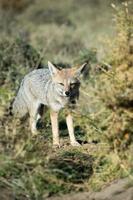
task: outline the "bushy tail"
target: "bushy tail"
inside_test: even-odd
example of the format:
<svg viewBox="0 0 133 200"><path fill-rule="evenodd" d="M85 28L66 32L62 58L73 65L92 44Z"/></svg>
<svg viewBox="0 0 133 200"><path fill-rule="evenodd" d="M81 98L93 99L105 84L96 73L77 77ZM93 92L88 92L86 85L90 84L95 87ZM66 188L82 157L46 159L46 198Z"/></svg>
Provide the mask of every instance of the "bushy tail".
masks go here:
<svg viewBox="0 0 133 200"><path fill-rule="evenodd" d="M24 117L28 112L28 109L26 103L24 99L24 97L25 99L24 94L21 90L21 88L18 92L18 93L13 102L11 106L10 107L10 111L11 115L13 115L20 118Z"/></svg>

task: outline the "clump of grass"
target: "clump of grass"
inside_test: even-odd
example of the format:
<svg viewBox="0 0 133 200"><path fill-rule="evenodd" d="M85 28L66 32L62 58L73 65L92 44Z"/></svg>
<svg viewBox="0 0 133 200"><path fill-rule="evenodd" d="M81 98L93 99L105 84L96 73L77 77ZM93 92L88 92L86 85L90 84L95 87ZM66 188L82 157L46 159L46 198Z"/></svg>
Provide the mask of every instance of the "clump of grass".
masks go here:
<svg viewBox="0 0 133 200"><path fill-rule="evenodd" d="M83 185L85 180L87 181L92 174L93 173L92 168L92 157L85 154L80 151L71 150L67 151L51 152L51 154L49 149L45 154L45 160L42 159L44 156L40 150L39 154L40 144L35 142L34 145L34 150L28 150L23 157L23 154L19 155L19 157L12 159L9 157L1 157L0 178L1 186L4 187L7 185L16 192L16 197L22 196L22 195L31 199L37 199L41 198L45 196L53 195L57 193L64 193L72 191L73 189L78 191L83 190ZM48 148L43 146L44 150ZM38 146L39 144L39 150L37 146Z"/></svg>
<svg viewBox="0 0 133 200"><path fill-rule="evenodd" d="M42 20L40 24L36 27L37 22L31 22L30 16L32 9L36 11L36 6L27 9L26 16L22 15L18 15L16 19L21 22L21 26L26 23L25 28L29 28L28 37L25 34L18 37L18 27L16 27L16 31L13 35L14 30L8 29L3 37L3 32L0 43L0 68L1 72L0 77L0 117L1 121L0 128L0 160L1 164L0 169L0 187L12 191L15 195L17 199L25 198L30 199L40 199L49 196L62 193L67 193L73 191L98 190L114 179L127 176L132 177L132 134L133 130L132 121L132 88L132 53L131 30L132 19L128 8L128 4L123 5L120 9L115 6L116 14L115 16L117 31L113 42L106 43L106 47L110 43L110 50L101 65L97 66L92 64L89 75L89 80L87 75L84 83L82 84L81 93L80 105L74 113L76 137L83 143L90 142L77 150L70 147L66 147L62 150L52 150L52 137L50 124L48 114L47 114L44 127L36 138L31 138L27 119L21 123L14 124L12 118L4 114L9 102L15 94L15 90L18 86L20 81L27 72L37 67L42 67L45 60L51 60L55 62L80 63L91 61L90 63L97 63L96 49L88 49L83 36L88 35L88 24L84 34L85 26L81 31L82 20L78 21L77 15L81 13L83 21L87 19L88 7L85 16L83 11L79 6L78 13L74 17L70 11L70 20L75 26L65 24L69 16L63 10L66 4L59 5L64 7L59 9L60 12L53 11L51 18L47 18L45 24L42 23L43 17L37 18ZM60 124L62 136L66 136L67 131L64 127L64 122ZM59 16L63 16L63 20L59 21ZM69 0L70 7L73 11L71 4ZM59 117L63 119L64 115ZM10 37L8 33L12 33ZM37 11L34 15L37 16Z"/></svg>
<svg viewBox="0 0 133 200"><path fill-rule="evenodd" d="M62 180L62 178L65 182L78 183L82 183L86 180L91 176L93 172L92 165L92 160L91 156L88 155L80 152L81 151L69 150L70 151L65 151L58 156L59 157L51 158L50 162L49 167L58 178Z"/></svg>
<svg viewBox="0 0 133 200"><path fill-rule="evenodd" d="M84 97L88 103L88 107L92 105L94 109L93 112L86 108L87 106L85 104L85 110L81 111L83 116L86 118L86 129L88 133L88 137L95 138L101 142L105 142L109 146L112 151L108 156L103 156L103 161L101 164L101 157L100 159L100 163L96 166L101 166L99 171L97 173L97 167L91 182L93 188L97 189L102 186L102 184L118 177L128 176L132 177L131 163L130 156L131 155L130 146L133 140L132 134L133 132L132 104L133 100L133 84L132 86L133 79L131 75L133 71L131 57L132 59L132 47L131 43L132 37L132 28L133 20L132 15L130 11L128 3L123 3L121 8L114 6L115 10L116 35L114 41L108 40L111 47L104 62L113 67L110 69L106 69L101 65L101 73L94 76L92 73L88 87L84 86L84 90L83 93ZM96 99L90 104L87 99L92 99L92 98ZM91 78L95 79L91 83ZM90 122L88 127L87 122ZM93 104L97 104L97 106Z"/></svg>
<svg viewBox="0 0 133 200"><path fill-rule="evenodd" d="M0 42L0 59L1 57L0 68L1 72L2 72L0 76L1 78L1 85L4 84L13 83L14 85L17 77L17 81L21 81L20 80L21 77L21 80L25 73L33 69L33 68L37 68L42 66L41 60L40 58L40 54L30 45L28 41L27 41L23 38L10 39L5 37L6 38L2 38Z"/></svg>

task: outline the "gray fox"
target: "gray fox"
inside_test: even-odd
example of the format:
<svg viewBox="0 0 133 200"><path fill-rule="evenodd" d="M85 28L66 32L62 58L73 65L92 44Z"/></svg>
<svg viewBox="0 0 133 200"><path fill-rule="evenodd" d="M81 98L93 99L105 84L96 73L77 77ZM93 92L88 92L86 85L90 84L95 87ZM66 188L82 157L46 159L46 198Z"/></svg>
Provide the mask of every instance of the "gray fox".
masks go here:
<svg viewBox="0 0 133 200"><path fill-rule="evenodd" d="M24 117L27 114L29 114L30 120L30 125L31 131L33 135L37 134L37 128L36 126L37 122L41 117L40 107L42 105L46 106L50 108L50 115L52 128L53 138L53 146L59 146L59 137L58 118L58 114L61 109L68 106L75 104L79 96L79 90L80 84L79 77L84 71L86 67L87 63L85 63L77 69L76 67L72 68L68 68L60 69L48 61L48 69L38 69L34 70L25 76L20 85L20 87L12 105L12 113L20 118ZM70 138L71 145L76 146L80 145L75 139L73 123L71 112L67 112L66 121Z"/></svg>

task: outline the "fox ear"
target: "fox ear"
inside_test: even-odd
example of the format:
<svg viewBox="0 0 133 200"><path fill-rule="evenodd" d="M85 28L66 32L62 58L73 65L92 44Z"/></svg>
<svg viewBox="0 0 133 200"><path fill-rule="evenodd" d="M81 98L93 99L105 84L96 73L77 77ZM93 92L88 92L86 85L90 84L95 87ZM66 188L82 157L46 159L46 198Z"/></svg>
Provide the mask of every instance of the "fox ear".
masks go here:
<svg viewBox="0 0 133 200"><path fill-rule="evenodd" d="M86 63L82 64L75 72L75 76L77 77L79 77L86 71L86 67L88 63Z"/></svg>
<svg viewBox="0 0 133 200"><path fill-rule="evenodd" d="M50 73L52 76L58 73L59 70L55 67L57 66L55 66L49 61L48 60L48 65Z"/></svg>

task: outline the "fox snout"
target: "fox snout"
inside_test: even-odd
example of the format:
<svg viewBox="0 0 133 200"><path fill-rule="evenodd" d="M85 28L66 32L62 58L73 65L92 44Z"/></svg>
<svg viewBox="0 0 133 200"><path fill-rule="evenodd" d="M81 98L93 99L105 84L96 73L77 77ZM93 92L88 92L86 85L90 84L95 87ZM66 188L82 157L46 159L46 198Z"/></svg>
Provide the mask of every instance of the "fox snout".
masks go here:
<svg viewBox="0 0 133 200"><path fill-rule="evenodd" d="M70 94L70 89L67 87L66 89L63 85L62 92L63 96L64 96L68 97Z"/></svg>
<svg viewBox="0 0 133 200"><path fill-rule="evenodd" d="M65 91L66 96L70 96L70 91Z"/></svg>
<svg viewBox="0 0 133 200"><path fill-rule="evenodd" d="M65 90L67 91L63 91L63 96L70 97L70 90Z"/></svg>

